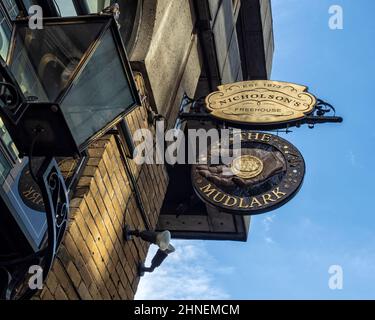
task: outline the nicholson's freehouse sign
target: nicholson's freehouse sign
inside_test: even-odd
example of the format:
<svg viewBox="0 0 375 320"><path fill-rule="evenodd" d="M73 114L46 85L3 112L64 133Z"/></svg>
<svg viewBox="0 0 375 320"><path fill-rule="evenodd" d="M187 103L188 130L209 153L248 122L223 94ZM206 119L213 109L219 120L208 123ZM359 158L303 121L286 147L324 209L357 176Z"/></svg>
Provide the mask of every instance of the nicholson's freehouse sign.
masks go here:
<svg viewBox="0 0 375 320"><path fill-rule="evenodd" d="M307 87L300 85L286 82L263 80L251 81L241 82L220 86L218 87L219 91L214 92L207 96L206 101L206 108L212 117L222 120L243 124L272 125L272 124L289 123L302 119L313 111L316 104L317 100L314 96L307 92Z"/></svg>

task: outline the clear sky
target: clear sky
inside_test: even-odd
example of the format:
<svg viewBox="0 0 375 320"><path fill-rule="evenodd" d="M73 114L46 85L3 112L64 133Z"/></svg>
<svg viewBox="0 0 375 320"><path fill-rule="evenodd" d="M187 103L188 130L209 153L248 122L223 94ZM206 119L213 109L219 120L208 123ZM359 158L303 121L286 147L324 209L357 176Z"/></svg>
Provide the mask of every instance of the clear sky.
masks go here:
<svg viewBox="0 0 375 320"><path fill-rule="evenodd" d="M375 299L375 175L374 171L375 145L375 85L373 81L375 72L375 0L272 0L275 40L275 49L272 79L294 82L309 86L310 92L334 105L339 115L344 117L344 124L318 124L314 130L306 128L294 129L293 133L282 136L297 146L305 158L307 169L303 187L296 197L280 209L253 218L247 243L235 242L175 241L177 252L169 256L161 267L141 281L137 298L172 299L327 299ZM344 30L331 30L328 25L330 16L328 10L331 5L341 5L344 11ZM343 290L331 290L328 285L329 275L328 270L331 265L340 265L343 269Z"/></svg>

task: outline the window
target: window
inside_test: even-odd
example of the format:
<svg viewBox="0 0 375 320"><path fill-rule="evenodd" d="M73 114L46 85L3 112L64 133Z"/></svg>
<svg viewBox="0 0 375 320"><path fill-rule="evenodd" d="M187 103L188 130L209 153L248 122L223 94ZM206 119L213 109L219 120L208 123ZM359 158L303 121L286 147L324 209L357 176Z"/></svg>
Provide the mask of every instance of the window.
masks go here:
<svg viewBox="0 0 375 320"><path fill-rule="evenodd" d="M96 13L101 11L105 8L109 6L114 3L116 2L112 0L84 0L87 5L87 6L89 9L90 13Z"/></svg>
<svg viewBox="0 0 375 320"><path fill-rule="evenodd" d="M4 124L1 118L0 119L0 139L3 145L12 161L13 162L17 161L18 159L18 155L19 153L9 133L6 129Z"/></svg>
<svg viewBox="0 0 375 320"><path fill-rule="evenodd" d="M0 12L0 54L4 61L6 59L10 43L11 31L11 29L6 17L3 11L1 9Z"/></svg>
<svg viewBox="0 0 375 320"><path fill-rule="evenodd" d="M234 20L237 21L238 16L240 7L241 5L241 1L239 0L232 0L232 4L233 10Z"/></svg>
<svg viewBox="0 0 375 320"><path fill-rule="evenodd" d="M10 172L11 168L11 166L3 154L0 151L0 185L3 185L6 179Z"/></svg>
<svg viewBox="0 0 375 320"><path fill-rule="evenodd" d="M18 7L15 1L13 0L3 0L3 4L10 18L13 20L16 18L19 12Z"/></svg>
<svg viewBox="0 0 375 320"><path fill-rule="evenodd" d="M25 6L26 9L28 10L32 5L36 5L38 3L34 0L23 0L23 2Z"/></svg>
<svg viewBox="0 0 375 320"><path fill-rule="evenodd" d="M77 14L75 6L72 0L54 0L54 2L59 13L61 17L63 17L76 16Z"/></svg>

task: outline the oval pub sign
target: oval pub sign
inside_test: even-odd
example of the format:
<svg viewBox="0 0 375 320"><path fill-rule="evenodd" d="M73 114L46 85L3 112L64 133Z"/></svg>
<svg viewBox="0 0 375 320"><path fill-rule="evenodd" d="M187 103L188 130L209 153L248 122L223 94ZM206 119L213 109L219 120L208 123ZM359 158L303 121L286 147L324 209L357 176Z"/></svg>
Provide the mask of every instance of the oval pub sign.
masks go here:
<svg viewBox="0 0 375 320"><path fill-rule="evenodd" d="M197 164L192 166L192 176L193 186L197 194L204 202L216 207L225 212L244 215L254 215L274 210L289 201L299 190L302 184L305 172L305 162L299 150L286 140L272 134L256 132L241 131L241 151L227 164L223 164L220 160L219 164L211 164L211 149L207 157L207 164ZM233 149L234 145L230 144L229 149Z"/></svg>
<svg viewBox="0 0 375 320"><path fill-rule="evenodd" d="M302 85L286 82L266 80L253 80L223 85L218 87L219 91L214 92L207 96L205 103L207 111L214 117L222 120L240 124L267 126L278 125L285 123L292 123L302 119L313 112L317 103L317 99L311 94L307 92L307 87Z"/></svg>

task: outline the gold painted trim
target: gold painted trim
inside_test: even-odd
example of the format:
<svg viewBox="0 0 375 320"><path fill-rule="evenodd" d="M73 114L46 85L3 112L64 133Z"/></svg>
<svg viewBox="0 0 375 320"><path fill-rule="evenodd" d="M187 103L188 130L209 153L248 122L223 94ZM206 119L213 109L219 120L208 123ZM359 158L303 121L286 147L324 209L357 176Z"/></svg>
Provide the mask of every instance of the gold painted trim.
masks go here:
<svg viewBox="0 0 375 320"><path fill-rule="evenodd" d="M263 171L264 166L262 160L261 160L257 157L248 155L244 155L234 159L231 165L231 169L233 173L234 174L239 177L245 179L250 179L259 176Z"/></svg>
<svg viewBox="0 0 375 320"><path fill-rule="evenodd" d="M317 100L313 95L307 92L308 87L301 85L287 82L264 80L256 80L240 82L224 85L218 87L219 91L214 92L207 96L205 103L207 111L214 117L223 120L240 123L251 124L274 124L295 121L303 118L314 110Z"/></svg>

